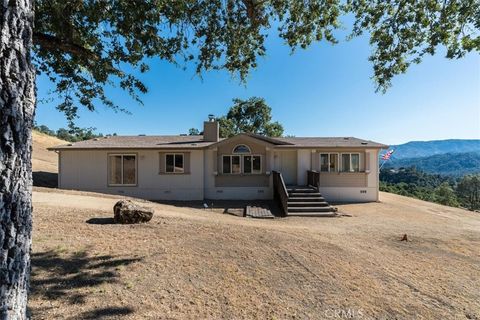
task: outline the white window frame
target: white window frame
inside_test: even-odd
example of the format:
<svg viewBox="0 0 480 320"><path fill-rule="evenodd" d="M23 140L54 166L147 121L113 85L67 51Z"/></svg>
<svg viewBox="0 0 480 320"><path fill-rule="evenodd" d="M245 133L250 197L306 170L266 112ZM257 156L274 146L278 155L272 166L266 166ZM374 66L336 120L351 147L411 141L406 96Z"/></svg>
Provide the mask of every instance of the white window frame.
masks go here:
<svg viewBox="0 0 480 320"><path fill-rule="evenodd" d="M170 174L184 174L185 172L185 154L183 153L166 153L165 156L165 173ZM180 156L182 156L182 171L176 171L175 162L175 158L177 155ZM167 171L167 156L173 156L173 171L171 172Z"/></svg>
<svg viewBox="0 0 480 320"><path fill-rule="evenodd" d="M350 172L348 173L362 172L361 167L361 162L360 153L356 152L352 152L354 153L341 153L341 156L339 157L343 157L343 155L349 155L349 163L350 169L349 171L345 171L345 170L343 167L343 159L339 159L339 162L340 160L342 166L341 170L343 170L340 172ZM352 170L352 155L358 155L359 162L358 165L358 171L356 171Z"/></svg>
<svg viewBox="0 0 480 320"><path fill-rule="evenodd" d="M339 172L339 163L340 159L339 153L334 153L336 152L331 153L327 152L322 152L320 153L319 154L319 172ZM328 164L327 162L328 168L328 170L326 171L322 171L321 168L322 165L321 160L321 156L326 154L327 156L328 154L328 160L327 158ZM332 154L337 155L337 159L335 169L337 170L331 171L330 168L331 155L334 155Z"/></svg>
<svg viewBox="0 0 480 320"><path fill-rule="evenodd" d="M258 175L262 174L263 170L263 156L259 154L225 154L223 155L222 156L222 171L221 169L222 174L239 175L241 174L246 175ZM244 157L246 156L255 157L259 157L260 159L260 170L258 171L254 171L253 168L253 160L252 158L251 165L251 172L249 173L245 173L245 162ZM233 157L239 157L240 161L240 172L238 173L234 173L232 172L233 166L232 161ZM230 172L226 173L224 171L224 163L223 158L226 157L230 157Z"/></svg>
<svg viewBox="0 0 480 320"><path fill-rule="evenodd" d="M257 175L262 173L263 171L263 159L262 155L258 154L245 154L241 156L242 168L242 173L246 175ZM252 157L251 166L251 172L249 173L245 173L245 164L244 157L245 157L248 156ZM260 170L254 172L253 167L253 157L259 157L260 159Z"/></svg>
<svg viewBox="0 0 480 320"><path fill-rule="evenodd" d="M137 186L138 182L138 159L137 154L133 153L109 153L107 158L108 160L108 169L107 180L108 186ZM123 158L126 156L133 156L135 159L135 183L133 184L124 184L123 182L124 168L124 163ZM118 184L111 184L110 181L110 165L111 167L110 157L114 157L115 156L121 156L121 179L122 183Z"/></svg>
<svg viewBox="0 0 480 320"><path fill-rule="evenodd" d="M242 173L242 155L240 154L229 154L231 155L225 154L227 155L222 155L222 174L238 175ZM240 165L240 172L236 173L233 173L233 162L232 164L233 157L239 157ZM226 157L230 157L230 172L225 173L224 170L224 163L223 159Z"/></svg>
<svg viewBox="0 0 480 320"><path fill-rule="evenodd" d="M248 145L244 144L237 144L232 150L232 154L235 155L240 155L251 154L251 149ZM235 152L235 149L240 146L244 146L250 151L246 152Z"/></svg>

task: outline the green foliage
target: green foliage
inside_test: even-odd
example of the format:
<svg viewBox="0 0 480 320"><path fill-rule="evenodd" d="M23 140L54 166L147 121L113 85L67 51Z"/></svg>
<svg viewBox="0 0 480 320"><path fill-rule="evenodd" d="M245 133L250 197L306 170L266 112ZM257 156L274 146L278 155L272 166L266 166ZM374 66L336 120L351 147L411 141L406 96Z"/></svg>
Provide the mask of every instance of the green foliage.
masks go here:
<svg viewBox="0 0 480 320"><path fill-rule="evenodd" d="M198 129L194 128L190 128L189 131L188 135L189 134L191 136L196 135L200 135L200 131Z"/></svg>
<svg viewBox="0 0 480 320"><path fill-rule="evenodd" d="M379 90L386 90L395 75L405 72L411 63L419 63L425 54L434 54L438 46L447 47L447 58L460 58L468 51L480 51L480 2L473 0L383 1L349 0L345 3L338 0L325 1L321 0L300 1L296 0L208 0L162 0L140 1L123 0L101 1L69 0L37 0L35 4L34 56L37 72L47 76L55 85L54 95L63 101L56 107L65 113L72 128L80 105L94 111L97 101L116 110L126 110L112 101L105 93L105 86L117 86L124 90L136 101L141 102L139 95L147 92L147 87L135 74L148 71L146 59L155 57L183 67L192 63L200 76L204 71L224 69L245 82L250 71L257 67L258 58L266 55L265 40L275 29L290 49L306 48L315 42L325 41L333 44L337 42L333 31L343 27L340 22L341 16L354 16L351 38L367 32L371 35L373 74ZM271 128L274 133L280 128Z"/></svg>
<svg viewBox="0 0 480 320"><path fill-rule="evenodd" d="M219 123L219 133L220 137L225 138L231 137L235 135L235 126L232 120L227 118L226 116L223 116L216 119Z"/></svg>
<svg viewBox="0 0 480 320"><path fill-rule="evenodd" d="M472 210L480 210L480 174L474 175L467 175L461 178L453 178L453 177L430 174L418 170L414 167L409 168L403 168L397 171L390 169L382 169L380 173L380 190L401 195L438 203L454 207L460 206Z"/></svg>
<svg viewBox="0 0 480 320"><path fill-rule="evenodd" d="M380 190L397 194L416 198L427 201L437 202L437 198L435 196L435 190L443 184L445 183L448 185L455 183L454 179L442 176L429 174L418 170L414 167L404 168L397 171L386 169L382 169L380 173Z"/></svg>
<svg viewBox="0 0 480 320"><path fill-rule="evenodd" d="M229 110L226 116L221 117L217 119L220 127L220 137L230 137L240 133L252 133L272 137L280 137L283 133L283 127L280 123L271 121L271 108L268 106L263 98L256 97L252 97L246 100L233 99L234 104Z"/></svg>
<svg viewBox="0 0 480 320"><path fill-rule="evenodd" d="M458 184L457 189L457 194L460 201L463 205L471 210L480 210L480 174L475 175L468 175L462 178Z"/></svg>
<svg viewBox="0 0 480 320"><path fill-rule="evenodd" d="M399 170L382 169L380 173L380 180L384 182L396 184L397 183L402 183L412 184L416 185L420 187L431 188L435 188L439 186L444 182L448 182L453 183L455 179L436 174L429 174L417 169L417 168L413 166L411 167L397 169Z"/></svg>
<svg viewBox="0 0 480 320"><path fill-rule="evenodd" d="M41 126L34 125L34 129L38 131L46 134L52 136L56 136L56 134L54 130L52 130L45 125L39 125Z"/></svg>
<svg viewBox="0 0 480 320"><path fill-rule="evenodd" d="M435 202L445 205L454 207L458 206L458 202L456 196L456 195L452 187L446 182L444 182L434 190L434 195L433 193L434 201Z"/></svg>
<svg viewBox="0 0 480 320"><path fill-rule="evenodd" d="M82 128L74 127L73 129L69 129L61 128L56 131L52 130L45 125L39 125L41 126L34 125L34 129L40 132L44 133L48 135L53 136L66 141L73 142L91 139L104 136L101 133L97 134L95 132L95 128ZM116 135L115 133L112 135Z"/></svg>
<svg viewBox="0 0 480 320"><path fill-rule="evenodd" d="M394 76L405 72L412 63L420 63L425 55L433 55L439 46L446 47L446 57L451 59L463 57L469 51L480 51L480 2L476 0L434 0L414 1L396 0L384 1L348 0L345 11L354 13L355 19L352 36L357 36L366 31L370 33L370 43L373 48L373 52L370 58L374 68L374 79L378 85L377 90L385 91L389 87Z"/></svg>

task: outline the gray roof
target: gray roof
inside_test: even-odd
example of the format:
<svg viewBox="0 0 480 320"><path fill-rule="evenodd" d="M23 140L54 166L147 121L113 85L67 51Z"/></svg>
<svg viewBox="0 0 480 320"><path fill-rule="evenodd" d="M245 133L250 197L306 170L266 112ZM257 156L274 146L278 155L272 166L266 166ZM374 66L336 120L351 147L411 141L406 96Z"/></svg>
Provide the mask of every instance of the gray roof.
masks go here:
<svg viewBox="0 0 480 320"><path fill-rule="evenodd" d="M164 149L194 149L203 148L214 143L215 142L207 142L203 140L203 136L171 136L113 136L103 137L82 141L72 143L65 145L56 146L48 149L51 150L88 149Z"/></svg>
<svg viewBox="0 0 480 320"><path fill-rule="evenodd" d="M112 136L97 138L49 148L49 150L89 149L198 149L207 147L217 142L207 142L203 140L203 136L172 136ZM262 136L254 134L244 134L274 145L280 148L315 148L344 147L353 148L357 147L366 148L386 148L389 146L367 140L364 140L352 137L284 137L274 138Z"/></svg>
<svg viewBox="0 0 480 320"><path fill-rule="evenodd" d="M355 147L359 147L366 148L364 147L379 148L388 148L388 145L386 145L368 140L365 140L353 137L282 137L278 138L274 138L284 143L288 143L283 147L346 147L350 148Z"/></svg>

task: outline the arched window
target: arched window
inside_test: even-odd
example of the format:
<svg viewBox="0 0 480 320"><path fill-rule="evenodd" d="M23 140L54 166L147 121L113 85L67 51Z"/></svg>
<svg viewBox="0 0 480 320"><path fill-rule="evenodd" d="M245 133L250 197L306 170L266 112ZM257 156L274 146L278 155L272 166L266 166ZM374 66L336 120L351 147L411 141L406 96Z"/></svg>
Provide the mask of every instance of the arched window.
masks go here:
<svg viewBox="0 0 480 320"><path fill-rule="evenodd" d="M251 153L251 151L249 147L245 145L241 144L242 145L238 145L233 149L233 153L236 154L246 154Z"/></svg>

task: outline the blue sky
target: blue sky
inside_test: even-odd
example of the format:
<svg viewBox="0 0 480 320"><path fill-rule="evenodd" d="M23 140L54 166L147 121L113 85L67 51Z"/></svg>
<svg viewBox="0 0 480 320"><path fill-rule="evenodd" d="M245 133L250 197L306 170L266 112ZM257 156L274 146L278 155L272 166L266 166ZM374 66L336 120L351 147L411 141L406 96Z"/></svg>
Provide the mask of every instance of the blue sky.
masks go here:
<svg viewBox="0 0 480 320"><path fill-rule="evenodd" d="M240 83L224 71L215 71L204 74L202 79L195 75L193 69L183 70L159 60L150 60L151 71L140 76L149 89L149 93L142 96L143 106L139 105L118 89L107 90L117 103L131 111L132 115L116 113L99 105L96 112L81 111L77 124L82 127L94 127L101 133L116 133L121 135L186 133L190 127L201 128L208 114L223 115L227 112L233 98L264 97L272 108L273 118L284 125L285 133L297 136L354 136L389 144L398 144L413 140L435 140L453 138L480 139L480 55L471 53L461 60L448 60L441 54L426 58L421 64L412 66L406 74L396 77L387 93L375 93L375 85L371 79L372 67L368 59L371 50L366 37L359 38L333 46L325 43L317 44L306 50L299 50L292 56L288 47L275 37L270 37L267 43L267 57L260 58L258 70L253 70L246 85ZM37 124L45 124L54 129L67 126L65 117L55 109L54 102L38 105L36 116ZM38 98L47 98L51 85L46 78L39 76L38 81Z"/></svg>

